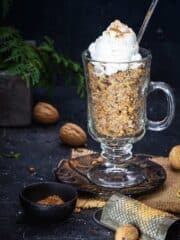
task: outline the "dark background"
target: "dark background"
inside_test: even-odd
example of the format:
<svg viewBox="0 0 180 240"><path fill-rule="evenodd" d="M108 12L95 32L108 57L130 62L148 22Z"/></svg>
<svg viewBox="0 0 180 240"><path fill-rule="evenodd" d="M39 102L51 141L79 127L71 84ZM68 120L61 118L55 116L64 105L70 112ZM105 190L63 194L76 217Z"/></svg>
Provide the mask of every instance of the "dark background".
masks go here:
<svg viewBox="0 0 180 240"><path fill-rule="evenodd" d="M7 23L16 27L20 30L26 39L33 39L38 41L42 40L44 35L47 35L55 40L57 48L65 55L70 57L74 60L81 61L80 57L81 53L90 43L96 39L109 24L113 19L119 19L130 26L137 33L140 27L146 12L152 0L88 0L15 0L13 6L7 19ZM180 19L180 1L176 0L160 0L160 1L148 27L141 44L142 46L151 50L153 55L152 78L155 81L164 81L169 83L175 88L180 86L180 69L179 65L180 47L180 29L179 25Z"/></svg>
<svg viewBox="0 0 180 240"><path fill-rule="evenodd" d="M137 33L144 19L144 17L151 3L151 0L61 0L15 0L8 17L5 22L16 27L21 31L25 39L34 40L38 42L42 41L44 35L47 35L55 40L56 46L60 52L76 61L81 62L81 52L104 31L113 20L118 19L127 24ZM180 116L178 110L180 99L180 63L179 59L180 53L180 1L176 0L159 0L157 7L143 38L141 46L151 50L153 57L151 72L151 79L154 81L163 81L170 84L174 91L177 105L176 112L176 116L170 127L166 130L158 133L149 131L143 139L136 144L134 150L138 152L143 152L153 154L160 154L167 155L172 146L180 143L179 122ZM71 121L79 124L86 129L87 122L85 106L87 101L77 99L75 90L66 89L65 92L61 87L61 94L57 86L54 90L54 104L60 108L62 122ZM166 113L166 107L164 95L160 91L150 95L148 102L148 117L153 120L161 120ZM89 138L90 143L89 148L100 146ZM61 78L56 81L57 85L62 85L63 80ZM35 95L33 99L39 101L39 93L37 99ZM45 100L43 94L41 100Z"/></svg>
<svg viewBox="0 0 180 240"><path fill-rule="evenodd" d="M143 21L145 15L151 3L151 0L92 0L90 1L84 0L14 0L8 16L2 23L16 27L21 32L25 39L41 42L45 34L55 40L55 44L60 52L76 61L81 62L81 52L104 31L113 20L118 19L127 24L137 33ZM134 150L137 152L142 152L160 155L167 155L172 146L180 143L180 138L179 125L180 114L178 110L180 102L180 63L179 59L180 53L180 1L176 0L159 0L157 7L143 38L141 46L151 50L153 57L151 73L151 79L154 81L163 81L170 84L174 91L177 105L175 118L172 124L167 130L160 132L147 131L146 136L136 144ZM74 122L86 129L87 124L86 109L86 99L80 100L77 96L75 87L73 88L63 86L63 78L58 78L55 85L54 91L52 103L60 109L61 117L61 125L65 122ZM157 92L150 95L148 99L148 117L153 120L160 120L165 116L167 107L163 93ZM38 92L38 94L34 94L33 98L34 102L41 100L45 102L46 96ZM99 145L89 137L89 147L99 149Z"/></svg>

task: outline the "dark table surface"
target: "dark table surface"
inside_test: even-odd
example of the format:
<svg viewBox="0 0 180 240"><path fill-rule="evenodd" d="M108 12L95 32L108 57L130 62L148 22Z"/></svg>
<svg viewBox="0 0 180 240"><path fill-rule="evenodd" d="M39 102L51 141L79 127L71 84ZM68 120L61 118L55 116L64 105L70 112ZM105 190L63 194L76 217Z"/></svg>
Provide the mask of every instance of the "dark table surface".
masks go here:
<svg viewBox="0 0 180 240"><path fill-rule="evenodd" d="M55 93L52 102L60 109L61 119L57 124L48 127L39 125L35 123L28 127L18 128L0 128L0 153L8 153L12 151L21 153L21 157L16 159L15 158L1 157L0 160L0 240L19 240L23 239L28 240L83 240L87 239L96 240L106 240L113 239L113 233L110 231L98 225L93 221L92 217L94 210L87 210L83 211L79 214L73 214L66 222L46 225L34 223L28 224L20 218L20 214L22 210L19 203L18 194L23 187L33 182L54 181L53 171L60 159L66 158L70 156L70 148L61 144L58 134L59 127L66 122L74 122L86 129L86 101L76 96L74 88L67 88L62 86L55 89ZM147 132L144 138L134 146L134 152L145 153L149 154L166 156L173 145L180 144L180 133L179 129L180 111L177 110L180 108L180 98L179 89L175 89L176 103L176 116L171 126L166 130L162 132ZM158 93L152 95L148 102L149 115L156 120L164 115L166 111L166 105L164 101L164 97ZM99 144L95 142L89 137L88 140L88 148L99 151ZM34 101L46 99L42 90L34 93ZM29 173L28 167L35 167L37 173L34 175Z"/></svg>

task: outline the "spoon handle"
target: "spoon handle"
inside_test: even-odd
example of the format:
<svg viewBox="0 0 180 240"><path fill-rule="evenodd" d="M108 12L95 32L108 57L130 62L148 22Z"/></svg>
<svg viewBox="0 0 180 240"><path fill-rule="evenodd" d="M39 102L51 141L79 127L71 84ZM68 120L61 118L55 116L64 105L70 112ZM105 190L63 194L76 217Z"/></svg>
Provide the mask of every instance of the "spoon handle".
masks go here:
<svg viewBox="0 0 180 240"><path fill-rule="evenodd" d="M159 0L153 0L147 12L142 25L137 36L138 43L140 44L141 41L145 31L147 27L151 17L157 5Z"/></svg>

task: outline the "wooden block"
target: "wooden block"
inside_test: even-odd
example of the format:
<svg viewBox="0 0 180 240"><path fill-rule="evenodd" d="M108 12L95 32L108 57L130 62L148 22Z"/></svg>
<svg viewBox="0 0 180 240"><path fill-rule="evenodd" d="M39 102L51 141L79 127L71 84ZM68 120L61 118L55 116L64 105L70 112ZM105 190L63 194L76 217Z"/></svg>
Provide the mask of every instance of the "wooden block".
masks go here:
<svg viewBox="0 0 180 240"><path fill-rule="evenodd" d="M8 76L2 73L0 73L0 126L3 127L7 127L26 126L30 124L31 124L31 89L26 87L26 83L25 81L18 77Z"/></svg>

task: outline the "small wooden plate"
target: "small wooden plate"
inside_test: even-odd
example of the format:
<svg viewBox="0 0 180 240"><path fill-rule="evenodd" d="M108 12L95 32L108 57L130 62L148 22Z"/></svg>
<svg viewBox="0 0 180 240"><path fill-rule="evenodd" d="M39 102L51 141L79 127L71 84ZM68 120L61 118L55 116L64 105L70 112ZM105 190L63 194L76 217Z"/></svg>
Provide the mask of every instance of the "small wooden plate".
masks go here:
<svg viewBox="0 0 180 240"><path fill-rule="evenodd" d="M93 167L97 165L102 163L102 160L99 154L91 154L67 160L61 160L57 167L54 171L57 181L64 183L69 184L75 187L82 193L87 193L91 194L96 197L100 197L105 200L109 198L112 194L117 192L134 197L137 197L146 193L148 193L156 189L162 185L166 179L166 173L163 167L151 161L152 156L146 155L138 155L134 156L133 164L140 167L146 177L145 181L135 186L119 189L114 189L98 186L94 184L89 181L86 175L89 170Z"/></svg>

